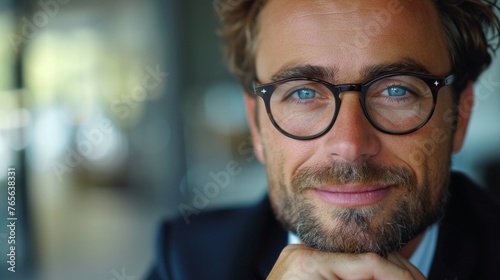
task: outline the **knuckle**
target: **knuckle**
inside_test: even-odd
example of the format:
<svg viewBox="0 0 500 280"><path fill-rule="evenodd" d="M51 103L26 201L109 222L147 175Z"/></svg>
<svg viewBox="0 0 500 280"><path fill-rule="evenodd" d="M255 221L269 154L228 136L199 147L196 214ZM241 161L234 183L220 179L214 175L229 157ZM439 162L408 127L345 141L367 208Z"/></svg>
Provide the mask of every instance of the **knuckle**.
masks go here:
<svg viewBox="0 0 500 280"><path fill-rule="evenodd" d="M283 251L290 252L290 253L298 250L301 248L302 248L302 246L297 244L293 244L286 246L283 250Z"/></svg>
<svg viewBox="0 0 500 280"><path fill-rule="evenodd" d="M295 245L289 245L282 250L280 257L281 258L285 260L289 263L303 263L305 259L306 260L310 258L308 257L312 254L309 251L299 246Z"/></svg>
<svg viewBox="0 0 500 280"><path fill-rule="evenodd" d="M405 268L401 268L402 270L402 274L403 278L401 279L413 280L414 278L412 274L409 270Z"/></svg>
<svg viewBox="0 0 500 280"><path fill-rule="evenodd" d="M365 261L368 263L375 265L379 264L381 262L383 258L377 254L375 253L367 253L363 255Z"/></svg>
<svg viewBox="0 0 500 280"><path fill-rule="evenodd" d="M286 252L286 254L299 258L304 258L309 256L312 254L311 249L301 245L289 245L282 251L285 252Z"/></svg>
<svg viewBox="0 0 500 280"><path fill-rule="evenodd" d="M303 246L298 245L294 246L288 246L282 251L286 256L288 263L292 265L297 269L303 272L312 272L316 270L318 266L321 261L321 256L322 254L310 248Z"/></svg>

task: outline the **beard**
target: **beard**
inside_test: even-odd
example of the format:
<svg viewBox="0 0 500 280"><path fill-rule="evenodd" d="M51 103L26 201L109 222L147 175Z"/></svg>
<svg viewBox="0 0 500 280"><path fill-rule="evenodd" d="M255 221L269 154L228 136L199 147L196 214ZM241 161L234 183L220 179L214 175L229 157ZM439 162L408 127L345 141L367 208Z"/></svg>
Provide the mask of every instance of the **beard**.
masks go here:
<svg viewBox="0 0 500 280"><path fill-rule="evenodd" d="M281 179L279 183L279 195L282 199L278 201L274 200L272 205L277 218L285 228L297 234L303 243L318 250L329 252L354 253L362 253L373 252L383 256L395 251L400 251L402 247L428 227L442 217L446 201L448 196L447 187L449 175L443 177L441 182L434 182L433 186L438 189L431 190L430 180L427 176L419 186L416 177L408 168L396 166L384 166L368 160L360 164L338 163L324 167L312 167L299 169L292 175L290 189ZM314 199L310 199L306 194L316 187L347 184L374 184L393 188L391 195L380 202L373 205L351 208L332 206L315 203ZM396 190L401 195L393 195ZM429 168L424 168L427 175ZM287 194L287 190L291 190L291 194Z"/></svg>

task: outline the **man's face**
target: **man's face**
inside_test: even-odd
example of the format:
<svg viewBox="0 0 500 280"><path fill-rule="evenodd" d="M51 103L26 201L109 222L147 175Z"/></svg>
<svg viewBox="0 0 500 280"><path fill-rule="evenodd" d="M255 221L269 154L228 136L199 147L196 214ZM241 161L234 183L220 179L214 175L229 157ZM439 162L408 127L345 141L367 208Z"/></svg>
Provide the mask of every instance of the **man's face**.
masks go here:
<svg viewBox="0 0 500 280"><path fill-rule="evenodd" d="M453 108L452 90L449 86L441 89L434 114L430 121L418 131L404 135L389 135L375 129L366 118L360 105L359 92L345 92L341 94L341 107L333 128L323 136L313 140L302 141L289 138L277 131L270 122L261 99L246 98L248 113L257 155L266 165L272 206L279 220L289 229L297 233L303 242L318 249L337 252L376 252L383 254L397 250L438 218L446 195L451 153L460 148L467 122L461 118L455 132L449 111ZM266 3L260 15L256 51L256 69L259 82L267 83L291 69L304 66L321 68L331 73L327 81L334 84L367 82L363 79L369 68L390 66L398 71L413 71L422 67L431 75L444 77L452 71L444 35L432 1L329 1L271 0Z"/></svg>

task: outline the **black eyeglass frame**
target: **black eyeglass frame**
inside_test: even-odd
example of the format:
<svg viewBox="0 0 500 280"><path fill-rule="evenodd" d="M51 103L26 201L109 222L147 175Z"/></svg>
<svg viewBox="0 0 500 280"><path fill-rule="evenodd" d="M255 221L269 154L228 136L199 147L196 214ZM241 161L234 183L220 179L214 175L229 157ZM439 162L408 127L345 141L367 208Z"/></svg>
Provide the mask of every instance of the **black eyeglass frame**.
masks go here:
<svg viewBox="0 0 500 280"><path fill-rule="evenodd" d="M456 80L456 75L450 74L444 77L439 77L430 75L408 72L396 72L377 77L365 83L343 84L335 85L320 79L305 77L301 77L285 79L266 84L258 85L255 81L253 84L254 94L261 97L264 101L268 117L277 130L286 136L298 140L311 140L322 136L328 132L333 126L338 115L341 104L340 94L349 91L357 91L361 93L360 97L360 101L364 114L370 123L378 130L385 133L393 135L402 135L411 133L423 127L431 118L434 112L437 100L437 96L441 88L452 84ZM430 89L433 97L433 102L431 110L426 118L421 124L414 128L403 131L391 131L379 126L370 116L366 107L366 96L368 88L373 84L383 79L389 78L396 76L410 76L418 78L425 82ZM320 83L330 90L334 96L336 103L334 116L328 126L322 131L310 136L297 136L289 133L280 127L272 116L270 100L273 93L278 86L286 82L304 80Z"/></svg>

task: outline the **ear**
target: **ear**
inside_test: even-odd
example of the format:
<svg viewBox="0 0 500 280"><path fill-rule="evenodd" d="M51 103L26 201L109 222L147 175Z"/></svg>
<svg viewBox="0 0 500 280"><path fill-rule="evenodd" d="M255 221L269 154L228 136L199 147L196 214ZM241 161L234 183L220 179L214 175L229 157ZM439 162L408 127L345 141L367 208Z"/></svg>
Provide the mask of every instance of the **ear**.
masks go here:
<svg viewBox="0 0 500 280"><path fill-rule="evenodd" d="M457 125L453 141L453 151L454 153L458 152L462 148L466 133L472 111L474 103L473 82L469 81L466 87L462 92L460 97L459 104L458 103L459 109L457 119Z"/></svg>
<svg viewBox="0 0 500 280"><path fill-rule="evenodd" d="M254 152L256 156L260 162L265 163L263 149L262 138L259 130L259 126L257 122L258 114L257 110L258 102L257 98L250 96L250 94L245 93L244 96L247 118L252 138L254 148Z"/></svg>

